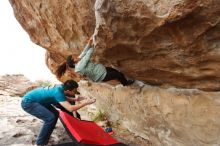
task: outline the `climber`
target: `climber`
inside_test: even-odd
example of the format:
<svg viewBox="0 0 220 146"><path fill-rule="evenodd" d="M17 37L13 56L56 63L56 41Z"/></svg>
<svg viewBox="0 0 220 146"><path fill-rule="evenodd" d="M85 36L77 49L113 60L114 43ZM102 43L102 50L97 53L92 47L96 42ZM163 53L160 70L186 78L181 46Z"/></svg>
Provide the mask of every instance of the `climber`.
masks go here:
<svg viewBox="0 0 220 146"><path fill-rule="evenodd" d="M110 67L106 67L101 64L91 62L90 59L94 51L93 42L93 37L91 37L88 42L82 53L81 53L79 57L75 57L71 55L69 55L65 61L60 65L56 71L56 74L59 79L64 73L65 73L68 68L75 68L75 72L87 77L91 80L95 82L107 81L114 80L118 80L122 85L126 86L134 83L134 80L127 80L124 75L124 74L115 69Z"/></svg>
<svg viewBox="0 0 220 146"><path fill-rule="evenodd" d="M87 105L94 103L97 100L93 99L89 99L83 100L80 104L76 105L72 105L68 102L71 101L76 101L80 100L79 97L73 98L71 98L65 95L69 95L74 96L77 91L78 85L74 80L68 80L63 84L56 85L52 87L39 87L32 90L26 93L22 99L21 106L23 110L32 115L44 121L44 123L41 129L36 141L36 145L46 145L48 142L57 122L59 115L58 111L51 105L54 104L58 103L63 107L70 112L76 111L77 110Z"/></svg>

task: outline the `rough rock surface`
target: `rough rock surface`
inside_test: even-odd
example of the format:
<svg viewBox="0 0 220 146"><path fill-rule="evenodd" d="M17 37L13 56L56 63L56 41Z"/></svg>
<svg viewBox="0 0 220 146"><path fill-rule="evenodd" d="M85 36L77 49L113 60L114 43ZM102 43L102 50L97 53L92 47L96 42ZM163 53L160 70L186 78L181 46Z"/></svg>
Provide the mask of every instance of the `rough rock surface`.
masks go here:
<svg viewBox="0 0 220 146"><path fill-rule="evenodd" d="M6 75L0 76L0 95L3 96L22 96L26 91L35 86L37 86L37 84L32 82L27 78L23 75L22 74L19 74L15 75Z"/></svg>
<svg viewBox="0 0 220 146"><path fill-rule="evenodd" d="M36 1L26 0L18 1L14 0L10 0L12 6L14 10L15 16L22 26L27 32L33 42L48 50L46 60L48 66L54 74L57 67L64 59L67 55L71 54L78 55L82 50L88 38L95 33L95 40L96 50L93 57L95 61L102 63L107 66L112 66L122 71L129 77L143 81L148 84L161 86L156 87L148 86L114 87L103 84L89 84L84 86L80 89L85 95L89 94L98 100L96 106L109 112L112 122L118 123L146 140L154 145L205 145L209 146L220 145L219 138L219 92L205 92L196 89L215 91L220 90L220 80L219 76L220 56L219 50L220 46L220 11L220 0L103 0L46 0L40 0ZM69 78L76 78L75 73L68 73L60 80L65 80ZM181 88L189 88L189 90L176 89L175 87Z"/></svg>
<svg viewBox="0 0 220 146"><path fill-rule="evenodd" d="M80 82L80 93L87 97L96 98L97 102L94 106L90 106L87 110L93 113L97 112L101 109L107 116L110 121L117 127L123 127L123 129L127 129L139 137L143 138L142 142L138 144L141 146L146 146L150 145L157 146L215 146L220 145L220 141L219 137L220 133L220 92L206 92L195 89L181 89L171 88L165 89L153 86L145 85L140 88L139 86L135 85L129 87L117 86L111 86L104 83L100 84L90 84L86 82ZM119 128L115 128L116 131Z"/></svg>
<svg viewBox="0 0 220 146"><path fill-rule="evenodd" d="M207 90L220 90L219 65L220 57L219 49L220 43L219 39L220 27L220 0L171 0L167 1L163 0L130 0L126 1L120 0L66 0L62 2L58 0L38 1L23 0L23 1L10 0L12 6L17 19L30 36L32 41L48 50L51 55L48 61L49 67L54 70L57 64L63 61L64 57L71 53L78 55L85 44L86 41L94 32L96 36L96 45L95 60L104 64L118 68L128 76L136 79L145 81L147 83L159 85L170 85L188 88L197 88Z"/></svg>

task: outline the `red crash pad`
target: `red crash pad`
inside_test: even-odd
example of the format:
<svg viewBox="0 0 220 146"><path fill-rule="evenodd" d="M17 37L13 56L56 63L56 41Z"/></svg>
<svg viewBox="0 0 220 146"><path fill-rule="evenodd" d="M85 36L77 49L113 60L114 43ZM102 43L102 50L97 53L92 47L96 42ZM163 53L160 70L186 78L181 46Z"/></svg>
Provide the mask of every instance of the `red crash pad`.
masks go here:
<svg viewBox="0 0 220 146"><path fill-rule="evenodd" d="M99 145L103 145L103 146L107 145L111 145L119 143L119 142L112 137L112 136L107 133L100 127L94 122L90 121L86 121L77 119L62 111L59 111L60 115L60 117L62 120L66 127L74 138L76 139L78 143L90 144Z"/></svg>

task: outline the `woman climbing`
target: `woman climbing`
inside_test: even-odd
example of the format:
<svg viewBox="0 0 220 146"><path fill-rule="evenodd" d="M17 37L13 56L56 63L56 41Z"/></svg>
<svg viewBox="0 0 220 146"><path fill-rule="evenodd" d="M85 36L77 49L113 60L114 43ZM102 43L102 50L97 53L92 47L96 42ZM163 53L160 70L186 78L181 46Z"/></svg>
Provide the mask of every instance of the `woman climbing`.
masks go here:
<svg viewBox="0 0 220 146"><path fill-rule="evenodd" d="M69 55L66 60L66 61L61 64L56 71L56 73L59 79L64 73L65 73L68 67L72 69L74 69L75 72L87 77L91 80L95 82L104 82L112 80L118 80L122 85L127 86L135 82L133 81L135 80L127 80L124 75L124 74L119 71L115 69L110 67L106 67L99 63L95 63L90 61L90 59L94 51L93 42L93 38L91 37L88 42L82 53L81 53L79 57L74 57L71 55Z"/></svg>

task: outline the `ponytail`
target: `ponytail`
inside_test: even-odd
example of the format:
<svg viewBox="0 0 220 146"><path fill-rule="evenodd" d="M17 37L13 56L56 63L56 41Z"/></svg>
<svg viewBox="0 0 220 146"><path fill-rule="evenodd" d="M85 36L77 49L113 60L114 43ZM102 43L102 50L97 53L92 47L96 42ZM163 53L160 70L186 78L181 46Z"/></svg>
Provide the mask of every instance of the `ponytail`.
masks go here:
<svg viewBox="0 0 220 146"><path fill-rule="evenodd" d="M61 77L65 72L67 68L66 63L67 62L64 62L60 65L59 65L55 73L56 73L57 77L60 78L61 78Z"/></svg>

